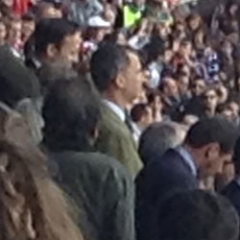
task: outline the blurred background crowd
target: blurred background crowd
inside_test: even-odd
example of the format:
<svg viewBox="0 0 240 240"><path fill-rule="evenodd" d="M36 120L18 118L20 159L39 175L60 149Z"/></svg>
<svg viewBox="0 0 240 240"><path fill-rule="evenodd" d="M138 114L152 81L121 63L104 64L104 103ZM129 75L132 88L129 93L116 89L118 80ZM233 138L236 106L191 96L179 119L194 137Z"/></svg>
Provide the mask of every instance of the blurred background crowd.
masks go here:
<svg viewBox="0 0 240 240"><path fill-rule="evenodd" d="M240 0L0 0L0 240L83 240L239 240L240 189Z"/></svg>

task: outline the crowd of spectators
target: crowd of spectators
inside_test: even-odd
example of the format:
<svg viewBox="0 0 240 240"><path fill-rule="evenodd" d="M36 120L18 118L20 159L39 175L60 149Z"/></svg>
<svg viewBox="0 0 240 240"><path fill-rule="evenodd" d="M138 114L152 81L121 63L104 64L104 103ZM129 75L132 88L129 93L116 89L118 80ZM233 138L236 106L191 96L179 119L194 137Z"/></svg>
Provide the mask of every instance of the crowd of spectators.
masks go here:
<svg viewBox="0 0 240 240"><path fill-rule="evenodd" d="M240 18L240 0L199 0L193 1L171 0L0 0L0 240L87 240L240 240Z"/></svg>

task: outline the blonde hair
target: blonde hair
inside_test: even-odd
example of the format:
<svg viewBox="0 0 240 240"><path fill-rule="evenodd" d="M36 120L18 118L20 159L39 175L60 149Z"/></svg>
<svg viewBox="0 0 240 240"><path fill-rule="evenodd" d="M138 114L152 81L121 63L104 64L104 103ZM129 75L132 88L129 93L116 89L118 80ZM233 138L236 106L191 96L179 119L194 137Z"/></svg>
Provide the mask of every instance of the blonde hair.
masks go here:
<svg viewBox="0 0 240 240"><path fill-rule="evenodd" d="M0 228L0 240L10 240L14 239L23 240L64 240L68 239L75 240L83 240L82 235L70 216L69 210L62 192L49 177L45 159L42 153L36 148L27 149L21 148L9 143L5 140L0 140Z"/></svg>

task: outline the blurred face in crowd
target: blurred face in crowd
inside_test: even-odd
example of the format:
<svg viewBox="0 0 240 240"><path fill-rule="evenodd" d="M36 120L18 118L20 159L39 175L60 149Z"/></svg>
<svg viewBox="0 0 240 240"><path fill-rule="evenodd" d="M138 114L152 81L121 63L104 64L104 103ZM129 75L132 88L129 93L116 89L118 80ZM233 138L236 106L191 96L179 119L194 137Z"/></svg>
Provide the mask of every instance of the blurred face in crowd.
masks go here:
<svg viewBox="0 0 240 240"><path fill-rule="evenodd" d="M232 4L229 9L229 11L230 15L234 16L234 14L235 16L238 10L238 4Z"/></svg>
<svg viewBox="0 0 240 240"><path fill-rule="evenodd" d="M229 121L233 121L233 113L229 108L225 108L221 113L220 115L224 118L228 120Z"/></svg>
<svg viewBox="0 0 240 240"><path fill-rule="evenodd" d="M123 45L123 46L127 44L127 40L124 34L120 32L119 32L117 36L117 44L122 45Z"/></svg>
<svg viewBox="0 0 240 240"><path fill-rule="evenodd" d="M205 81L201 79L196 79L192 85L192 89L191 90L194 96L198 96L202 95L205 90L206 86Z"/></svg>
<svg viewBox="0 0 240 240"><path fill-rule="evenodd" d="M191 55L192 51L192 46L191 42L185 42L181 43L179 51L182 56L190 57L189 56Z"/></svg>
<svg viewBox="0 0 240 240"><path fill-rule="evenodd" d="M173 57L173 53L172 50L166 50L164 53L164 61L165 63L169 63Z"/></svg>
<svg viewBox="0 0 240 240"><path fill-rule="evenodd" d="M26 42L32 34L34 32L35 28L35 21L30 21L32 20L26 21L28 20L22 22L22 38L24 42Z"/></svg>
<svg viewBox="0 0 240 240"><path fill-rule="evenodd" d="M228 108L229 106L230 111L231 109L233 119L238 119L239 117L239 105L235 102L230 102Z"/></svg>
<svg viewBox="0 0 240 240"><path fill-rule="evenodd" d="M13 6L14 0L3 0L1 1L5 4L4 5L10 8Z"/></svg>
<svg viewBox="0 0 240 240"><path fill-rule="evenodd" d="M203 30L199 30L196 34L194 38L194 42L197 48L198 47L203 47L205 41L204 37L205 39L205 34Z"/></svg>
<svg viewBox="0 0 240 240"><path fill-rule="evenodd" d="M62 42L63 43L59 46L51 45L48 46L48 52L47 50L48 58L54 60L58 60L66 62L71 64L73 63L77 63L79 59L79 54L82 41L81 33L79 32L74 33L74 34L66 36Z"/></svg>
<svg viewBox="0 0 240 240"><path fill-rule="evenodd" d="M140 6L145 4L146 0L133 0L133 1L136 5Z"/></svg>
<svg viewBox="0 0 240 240"><path fill-rule="evenodd" d="M168 97L171 97L178 96L178 88L177 84L175 80L169 77L166 77L164 80L164 85L163 90L164 94Z"/></svg>
<svg viewBox="0 0 240 240"><path fill-rule="evenodd" d="M4 25L1 21L0 23L0 43L1 45L5 43L7 32L6 33L6 28L5 23Z"/></svg>
<svg viewBox="0 0 240 240"><path fill-rule="evenodd" d="M180 40L176 39L177 40L174 40L172 45L172 49L174 52L178 52L180 48Z"/></svg>
<svg viewBox="0 0 240 240"><path fill-rule="evenodd" d="M188 76L180 76L178 80L178 86L180 94L184 94L188 93L189 87L189 80Z"/></svg>
<svg viewBox="0 0 240 240"><path fill-rule="evenodd" d="M135 53L129 52L128 51L129 62L127 66L118 74L115 84L116 84L118 89L121 91L121 95L123 96L126 103L131 104L138 98L142 96L143 90L143 85L146 80L145 78L139 58Z"/></svg>
<svg viewBox="0 0 240 240"><path fill-rule="evenodd" d="M16 21L14 20L10 22L8 32L8 43L10 44L14 44L18 42L20 42L22 33L22 22L20 21Z"/></svg>
<svg viewBox="0 0 240 240"><path fill-rule="evenodd" d="M218 102L218 98L217 94L215 90L209 90L205 92L203 96L204 100L204 105L207 110L215 110L217 106Z"/></svg>
<svg viewBox="0 0 240 240"><path fill-rule="evenodd" d="M41 17L42 19L55 18L61 18L63 17L62 13L60 9L55 8L53 4L48 4L48 6L47 4L45 8L44 6L42 10Z"/></svg>
<svg viewBox="0 0 240 240"><path fill-rule="evenodd" d="M233 49L232 45L230 41L224 41L223 46L222 44L222 49L224 53L228 56L231 56Z"/></svg>
<svg viewBox="0 0 240 240"><path fill-rule="evenodd" d="M194 17L190 19L189 23L189 27L192 28L190 29L194 31L197 30L201 23L201 19L200 16L194 16Z"/></svg>

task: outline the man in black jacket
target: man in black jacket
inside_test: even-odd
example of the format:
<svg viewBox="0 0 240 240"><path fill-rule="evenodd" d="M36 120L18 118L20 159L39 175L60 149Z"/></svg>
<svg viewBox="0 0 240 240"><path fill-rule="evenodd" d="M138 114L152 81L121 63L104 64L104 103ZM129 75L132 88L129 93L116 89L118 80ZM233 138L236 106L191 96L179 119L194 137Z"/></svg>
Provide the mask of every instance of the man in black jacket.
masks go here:
<svg viewBox="0 0 240 240"><path fill-rule="evenodd" d="M166 196L177 190L190 190L198 188L197 178L201 179L210 176L214 176L216 173L221 171L223 163L228 159L231 159L231 155L236 139L236 128L229 122L220 118L213 118L200 121L193 126L188 133L185 142L182 146L176 148L168 151L161 157L146 166L137 178L137 195L136 218L138 240L148 239L155 239L157 227L156 226L156 208Z"/></svg>

